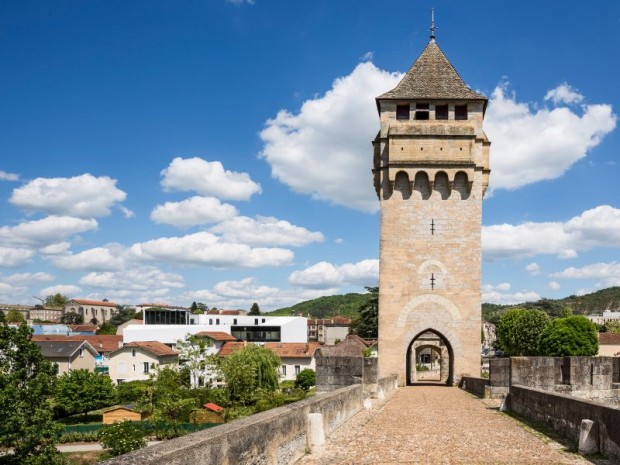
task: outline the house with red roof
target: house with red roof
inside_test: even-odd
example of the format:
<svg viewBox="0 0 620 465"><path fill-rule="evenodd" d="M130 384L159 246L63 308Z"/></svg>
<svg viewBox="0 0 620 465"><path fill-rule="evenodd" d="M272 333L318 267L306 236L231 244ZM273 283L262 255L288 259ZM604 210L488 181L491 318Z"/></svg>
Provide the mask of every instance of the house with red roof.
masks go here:
<svg viewBox="0 0 620 465"><path fill-rule="evenodd" d="M150 373L165 366L178 364L179 352L160 342L156 341L138 341L127 343L110 354L109 365L109 375L113 382L117 384L124 382L149 379Z"/></svg>
<svg viewBox="0 0 620 465"><path fill-rule="evenodd" d="M101 301L84 299L71 299L65 306L63 313L73 312L84 317L84 323L90 323L97 326L100 326L107 321L109 321L118 310L118 305L105 299Z"/></svg>

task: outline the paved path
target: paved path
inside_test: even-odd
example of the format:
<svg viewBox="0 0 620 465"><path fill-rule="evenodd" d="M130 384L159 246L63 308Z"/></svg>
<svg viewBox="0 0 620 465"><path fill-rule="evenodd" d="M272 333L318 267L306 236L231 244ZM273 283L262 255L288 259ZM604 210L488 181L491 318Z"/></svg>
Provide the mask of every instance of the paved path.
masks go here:
<svg viewBox="0 0 620 465"><path fill-rule="evenodd" d="M315 449L297 463L305 465L352 464L555 464L579 465L595 463L574 454L562 452L560 445L537 433L530 432L524 425L488 406L481 400L457 388L441 386L415 386L400 389L386 402L377 409L361 412L348 422L345 427L337 429L323 446Z"/></svg>

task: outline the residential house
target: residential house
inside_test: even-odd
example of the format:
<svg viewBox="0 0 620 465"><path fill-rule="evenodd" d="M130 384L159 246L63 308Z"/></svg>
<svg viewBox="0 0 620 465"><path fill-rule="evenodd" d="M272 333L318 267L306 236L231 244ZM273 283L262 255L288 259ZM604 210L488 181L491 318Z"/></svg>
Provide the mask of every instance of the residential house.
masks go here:
<svg viewBox="0 0 620 465"><path fill-rule="evenodd" d="M332 345L345 339L349 333L352 320L349 318L339 316L329 319L308 319L307 323L308 327L308 341L316 341L323 344Z"/></svg>
<svg viewBox="0 0 620 465"><path fill-rule="evenodd" d="M375 340L366 340L357 335L348 335L343 341L335 345L325 345L320 347L320 354L326 356L362 356L364 350L370 348L374 357L377 353L377 346Z"/></svg>
<svg viewBox="0 0 620 465"><path fill-rule="evenodd" d="M280 357L281 361L280 374L281 380L295 380L297 375L304 369L310 369L315 370L316 365L314 357L315 353L320 346L319 342L312 342L308 343L265 343L264 347L270 350ZM226 357L236 351L248 346L248 342L226 342L219 351L219 356Z"/></svg>
<svg viewBox="0 0 620 465"><path fill-rule="evenodd" d="M620 356L620 333L602 332L599 335L599 349L598 356Z"/></svg>
<svg viewBox="0 0 620 465"><path fill-rule="evenodd" d="M179 352L162 343L157 341L136 341L127 343L110 354L109 369L109 375L113 382L117 383L148 379L151 372L167 365L177 365Z"/></svg>
<svg viewBox="0 0 620 465"><path fill-rule="evenodd" d="M94 348L86 341L47 340L38 341L33 339L33 342L39 347L44 358L58 365L58 375L61 375L71 370L80 369L86 369L93 372L95 368L95 359L98 354Z"/></svg>
<svg viewBox="0 0 620 465"><path fill-rule="evenodd" d="M217 354L223 345L227 342L233 342L238 341L233 336L225 332L209 331L201 331L193 335L197 338L204 339L207 344L204 352L200 357L201 360L178 360L181 365L190 362L190 383L192 388L202 387L208 385L217 385L218 381L210 368L206 362L209 356ZM180 353L180 357L184 356Z"/></svg>
<svg viewBox="0 0 620 465"><path fill-rule="evenodd" d="M85 322L100 326L111 318L117 311L118 307L116 303L105 300L101 301L81 299L71 299L66 305L64 309L64 313L73 312L83 316Z"/></svg>
<svg viewBox="0 0 620 465"><path fill-rule="evenodd" d="M616 310L604 310L601 314L597 314L585 315L589 320L596 324L602 325L608 322L620 321L620 309Z"/></svg>
<svg viewBox="0 0 620 465"><path fill-rule="evenodd" d="M36 320L41 321L46 321L56 323L60 322L60 319L63 313L63 309L59 308L45 307L41 305L35 305L28 310L28 314L27 319L32 321Z"/></svg>

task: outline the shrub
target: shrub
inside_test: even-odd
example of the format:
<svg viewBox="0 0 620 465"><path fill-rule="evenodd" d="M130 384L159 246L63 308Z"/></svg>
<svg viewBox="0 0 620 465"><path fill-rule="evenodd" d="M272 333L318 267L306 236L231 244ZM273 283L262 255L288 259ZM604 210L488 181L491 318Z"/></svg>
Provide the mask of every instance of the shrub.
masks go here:
<svg viewBox="0 0 620 465"><path fill-rule="evenodd" d="M429 368L425 365L421 364L417 364L416 367L416 371L424 372L425 371L429 371Z"/></svg>
<svg viewBox="0 0 620 465"><path fill-rule="evenodd" d="M99 437L104 448L107 449L111 456L117 456L142 448L146 446L145 434L140 424L128 421L124 421L106 425L99 431Z"/></svg>
<svg viewBox="0 0 620 465"><path fill-rule="evenodd" d="M584 316L572 316L553 320L543 333L540 340L540 350L543 355L550 356L592 356L598 354L598 335L595 325Z"/></svg>
<svg viewBox="0 0 620 465"><path fill-rule="evenodd" d="M306 368L297 375L295 383L295 387L302 389L306 391L312 387L316 385L316 374L314 370L308 369Z"/></svg>
<svg viewBox="0 0 620 465"><path fill-rule="evenodd" d="M502 316L497 326L497 338L500 347L505 354L511 356L532 356L539 355L540 339L542 334L549 324L550 320L548 315L544 312L540 310L534 310L519 308L506 311Z"/></svg>
<svg viewBox="0 0 620 465"><path fill-rule="evenodd" d="M59 442L61 443L84 442L99 442L99 431L72 431L70 432L64 432L61 436Z"/></svg>

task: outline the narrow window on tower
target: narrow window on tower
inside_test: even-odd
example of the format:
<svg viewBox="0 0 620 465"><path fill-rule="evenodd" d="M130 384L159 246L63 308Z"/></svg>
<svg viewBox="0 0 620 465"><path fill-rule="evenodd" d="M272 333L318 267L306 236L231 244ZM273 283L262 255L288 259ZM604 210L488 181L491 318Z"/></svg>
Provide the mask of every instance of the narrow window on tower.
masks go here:
<svg viewBox="0 0 620 465"><path fill-rule="evenodd" d="M429 104L427 103L417 103L416 105L415 118L417 120L428 120L429 118Z"/></svg>
<svg viewBox="0 0 620 465"><path fill-rule="evenodd" d="M405 104L401 105L397 105L396 116L397 120L409 120L410 118L410 105L408 104Z"/></svg>
<svg viewBox="0 0 620 465"><path fill-rule="evenodd" d="M436 120L448 120L449 116L449 112L448 105L437 105L435 108L435 116Z"/></svg>
<svg viewBox="0 0 620 465"><path fill-rule="evenodd" d="M435 235L434 234L436 230L436 226L434 222L434 219L431 219L430 229L431 233L431 235Z"/></svg>
<svg viewBox="0 0 620 465"><path fill-rule="evenodd" d="M455 119L458 120L467 120L468 118L467 105L456 105L455 108Z"/></svg>

